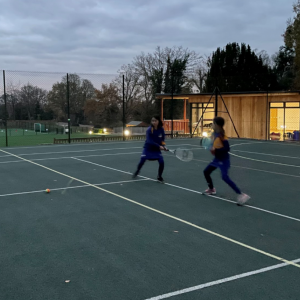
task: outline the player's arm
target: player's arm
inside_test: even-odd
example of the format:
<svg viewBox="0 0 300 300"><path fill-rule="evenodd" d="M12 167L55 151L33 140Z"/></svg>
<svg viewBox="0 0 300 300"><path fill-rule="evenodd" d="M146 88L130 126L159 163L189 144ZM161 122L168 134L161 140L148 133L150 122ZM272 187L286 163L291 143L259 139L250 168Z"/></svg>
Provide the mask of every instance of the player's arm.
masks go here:
<svg viewBox="0 0 300 300"><path fill-rule="evenodd" d="M166 149L165 137L165 132L163 128L162 129L162 140L161 145L165 151L167 148Z"/></svg>

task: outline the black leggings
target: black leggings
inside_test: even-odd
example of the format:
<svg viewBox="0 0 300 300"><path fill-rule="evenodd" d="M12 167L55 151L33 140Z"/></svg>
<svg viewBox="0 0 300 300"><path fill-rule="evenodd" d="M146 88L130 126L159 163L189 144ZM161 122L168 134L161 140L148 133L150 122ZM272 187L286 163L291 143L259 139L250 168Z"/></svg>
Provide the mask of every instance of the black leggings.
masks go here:
<svg viewBox="0 0 300 300"><path fill-rule="evenodd" d="M223 167L221 164L220 168L222 176L222 178L237 194L241 194L241 191L236 185L230 178L228 175L228 171L229 167L225 164ZM217 169L217 167L211 164L210 163L204 171L204 175L208 184L209 189L213 189L214 188L212 179L210 175L213 171Z"/></svg>
<svg viewBox="0 0 300 300"><path fill-rule="evenodd" d="M158 159L153 159L156 160L160 163L159 164L158 177L162 177L162 176L164 169L164 161L163 157L162 157ZM145 158L147 157L141 157L141 159L138 165L138 167L136 173L136 174L140 174L139 173L141 169L145 163L147 159Z"/></svg>

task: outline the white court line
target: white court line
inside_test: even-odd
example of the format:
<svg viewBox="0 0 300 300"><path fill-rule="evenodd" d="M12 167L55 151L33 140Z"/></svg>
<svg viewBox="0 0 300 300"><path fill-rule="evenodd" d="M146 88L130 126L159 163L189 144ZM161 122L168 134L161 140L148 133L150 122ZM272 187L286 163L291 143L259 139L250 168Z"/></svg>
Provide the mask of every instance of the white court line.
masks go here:
<svg viewBox="0 0 300 300"><path fill-rule="evenodd" d="M271 211L249 205L244 205L244 207L246 207L257 210L263 212L281 217L299 222L300 222L300 219L281 214ZM109 167L95 163L77 158L76 157L72 157L73 159L87 163L101 167L123 173L132 175L132 173L125 171ZM166 185L177 188L183 190L202 195L204 194L201 192L186 188L168 183L164 183ZM236 201L234 201L216 196L214 195L206 195L204 196L209 197L221 200L227 202L236 204ZM156 180L143 176L139 175L139 177L149 180L153 181L157 181Z"/></svg>
<svg viewBox="0 0 300 300"><path fill-rule="evenodd" d="M110 185L126 183L133 183L136 181L148 181L148 179L139 179L137 180L133 180L121 181L105 183L95 184L93 185L97 186ZM17 193L5 194L0 195L0 197L12 196L29 194L46 192L44 191L46 190L36 190L38 191L21 192ZM51 191L55 191L71 189L83 188L88 187L92 187L89 185L79 185L81 186L77 186L58 188L50 188Z"/></svg>
<svg viewBox="0 0 300 300"><path fill-rule="evenodd" d="M116 148L106 149L108 148L102 149L83 150L69 151L52 152L32 153L18 154L18 156L22 156L41 155L56 154L75 153L89 152L104 151L123 150L137 149L141 149L140 145L139 147L130 147L120 148ZM175 146L186 146L191 144L179 144ZM3 157L9 157L12 155L2 155L0 158ZM200 147L195 146L196 149Z"/></svg>
<svg viewBox="0 0 300 300"><path fill-rule="evenodd" d="M240 152L253 154L257 154L267 156L279 157L286 158L296 159L300 159L300 157L296 157L288 156L281 155L269 154L265 153L253 152L249 151L237 150L232 150L235 152Z"/></svg>
<svg viewBox="0 0 300 300"><path fill-rule="evenodd" d="M89 143L80 143L62 144L42 145L34 146L14 147L10 147L4 149L8 150L27 149L46 148L62 147L79 146L95 146L100 145L125 144L144 143L145 143L145 140L133 140L129 141L125 141L115 142L109 141L105 142ZM170 142L183 141L183 139L173 140L171 139L167 139L168 144L170 144ZM189 139L191 138L186 138Z"/></svg>
<svg viewBox="0 0 300 300"><path fill-rule="evenodd" d="M298 175L293 175L284 173L269 171L260 169L245 167L234 165L231 164L231 167L243 169L256 171L260 172L273 174L278 175L291 177L300 178L300 176ZM197 159L193 159L193 160L205 163L209 163L209 161L206 161Z"/></svg>
<svg viewBox="0 0 300 300"><path fill-rule="evenodd" d="M282 264L277 264L272 266L256 270L229 277L199 285L180 290L173 292L168 293L154 297L150 298L145 299L147 300L160 300L165 299L184 294L200 290L205 288L214 286L233 281L255 275L267 272L288 266L288 264L284 263L280 263ZM297 260L293 260L294 263L300 262L300 259L295 259Z"/></svg>
<svg viewBox="0 0 300 300"><path fill-rule="evenodd" d="M127 155L137 154L141 154L141 151L137 152L129 152L123 153L105 154L94 155L76 156L72 156L75 157L83 158L88 157L93 157L110 156ZM73 158L69 156L67 157L63 157L47 158L35 159L31 159L31 161L39 161L56 160L66 159L70 159ZM10 161L0 162L0 164L13 163L17 163L26 162L23 160L20 160L16 161Z"/></svg>
<svg viewBox="0 0 300 300"><path fill-rule="evenodd" d="M277 172L270 171L252 168L245 167L233 165L230 166L232 167L250 170L267 173L297 178L300 178L300 176ZM76 156L72 156L74 157L83 158L94 157L109 156L128 155L139 154L142 152L140 151L138 152L116 153L112 154L104 154L94 155ZM44 158L38 159L30 159L33 161L40 161L57 160L66 159L70 159L72 158L68 156L69 157ZM0 164L19 163L26 162L23 160L17 160L15 161L8 161L0 162ZM205 163L209 163L209 161L207 161L196 159L192 160L197 161ZM170 157L174 157L173 155L163 154ZM203 148L199 148L200 151Z"/></svg>
<svg viewBox="0 0 300 300"><path fill-rule="evenodd" d="M231 147L243 145L254 144L260 144L265 142L247 142L245 143L232 144Z"/></svg>
<svg viewBox="0 0 300 300"><path fill-rule="evenodd" d="M101 154L95 155L73 156L74 157L84 158L85 157L93 157L108 156L127 155L136 154L140 154L143 152L141 151L137 152L133 152L117 153ZM52 160L69 159L72 157L68 156L66 157L61 157L47 158L35 159L31 159L31 161L41 161ZM25 160L17 160L13 161L8 161L0 162L0 164L15 163L25 162L23 161ZM202 148L197 147L193 150L202 150ZM9 157L11 156L9 155L8 155ZM138 148L140 148L139 146ZM124 149L126 149L125 147ZM0 157L1 159L1 155Z"/></svg>
<svg viewBox="0 0 300 300"><path fill-rule="evenodd" d="M140 147L121 148L105 149L101 149L83 150L69 151L51 152L34 153L18 154L18 156L23 156L40 155L57 154L74 153L90 152L103 151L121 150L134 149L139 149L142 147L138 146ZM0 156L0 158L3 157L10 157L10 155L2 155L4 156Z"/></svg>
<svg viewBox="0 0 300 300"><path fill-rule="evenodd" d="M137 140L135 141L130 141L124 142L126 141L114 142L106 142L88 143L80 143L62 144L43 145L34 146L14 147L9 147L7 148L5 147L6 150L27 149L46 148L61 147L80 146L95 146L105 144L120 144L139 143L143 143L146 141Z"/></svg>
<svg viewBox="0 0 300 300"><path fill-rule="evenodd" d="M250 158L237 155L231 152L229 153L234 156L242 159L254 161L270 164L278 165L282 166L286 166L296 168L300 168L300 166L287 164L280 163L267 161L255 159Z"/></svg>
<svg viewBox="0 0 300 300"><path fill-rule="evenodd" d="M289 146L293 146L300 147L300 143L298 141L298 143L279 141L257 141L256 139L256 142L248 143L251 144L259 143L263 144L272 145ZM232 139L232 138L229 140L238 140L236 139Z"/></svg>

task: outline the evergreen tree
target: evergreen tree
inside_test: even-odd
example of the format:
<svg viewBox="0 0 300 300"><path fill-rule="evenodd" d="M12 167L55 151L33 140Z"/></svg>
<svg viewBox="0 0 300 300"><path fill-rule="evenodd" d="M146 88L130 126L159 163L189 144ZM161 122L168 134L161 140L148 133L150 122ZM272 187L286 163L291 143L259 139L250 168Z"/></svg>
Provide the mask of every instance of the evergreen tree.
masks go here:
<svg viewBox="0 0 300 300"><path fill-rule="evenodd" d="M226 45L224 49L219 48L213 53L211 58L209 61L209 69L206 81L205 88L205 92L212 92L217 85L222 92L256 91L266 90L271 83L270 88L276 89L277 83L270 79L272 76L272 72L271 68L263 63L262 57L257 55L254 51L252 51L250 46L243 44L231 43Z"/></svg>

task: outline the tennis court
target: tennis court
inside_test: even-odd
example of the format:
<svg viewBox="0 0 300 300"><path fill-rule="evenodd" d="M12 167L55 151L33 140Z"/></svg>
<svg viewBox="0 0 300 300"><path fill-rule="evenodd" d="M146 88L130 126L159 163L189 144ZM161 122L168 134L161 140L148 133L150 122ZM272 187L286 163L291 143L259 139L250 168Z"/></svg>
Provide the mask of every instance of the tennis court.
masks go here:
<svg viewBox="0 0 300 300"><path fill-rule="evenodd" d="M300 203L299 194L300 164L299 145L275 142L243 140L231 140L231 177L251 199L245 207L238 207L235 202L235 195L221 179L218 170L212 175L218 194L214 196L200 195L206 186L202 171L211 159L210 153L199 146L199 139L176 139L166 141L170 149L179 147L193 150L194 160L188 163L182 162L170 153L165 153L165 185L155 182L158 166L157 162L147 162L142 170L141 176L134 180L130 177L140 158L143 142L115 142L15 148L2 148L0 155L1 178L0 183L0 235L1 239L0 256L1 263L0 290L1 299L73 299L141 299L198 299L246 299L299 299L300 291ZM50 194L45 193L46 188L52 189Z"/></svg>

